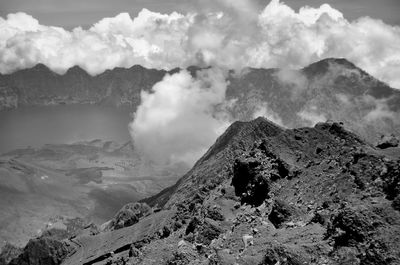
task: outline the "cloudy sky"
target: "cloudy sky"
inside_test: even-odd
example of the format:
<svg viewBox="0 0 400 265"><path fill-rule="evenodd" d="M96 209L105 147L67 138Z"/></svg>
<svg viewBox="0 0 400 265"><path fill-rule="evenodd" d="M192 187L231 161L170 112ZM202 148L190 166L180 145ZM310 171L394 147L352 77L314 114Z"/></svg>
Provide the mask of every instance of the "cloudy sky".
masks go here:
<svg viewBox="0 0 400 265"><path fill-rule="evenodd" d="M27 13L38 19L42 24L60 26L69 29L78 26L87 27L105 17L114 16L122 12L127 12L134 17L143 7L157 12L168 13L175 11L182 12L192 11L196 9L196 0L70 0L66 1L62 0L0 0L0 16L5 17L8 13L23 12ZM307 5L317 7L326 3L343 12L345 17L351 20L365 16L370 16L384 21L387 23L400 25L400 0L296 0L287 0L282 2L284 2L293 8L298 9L303 6ZM258 0L258 3L261 7L267 4L270 0Z"/></svg>
<svg viewBox="0 0 400 265"><path fill-rule="evenodd" d="M43 63L57 73L64 74L70 67L78 65L94 76L114 67L129 67L138 64L148 68L169 69L193 65L214 66L238 70L245 67L280 68L300 68L322 59L332 57L344 57L374 76L396 88L400 88L400 43L399 0L333 0L242 0L238 1L224 0L73 0L66 1L51 0L0 0L0 74L9 73Z"/></svg>

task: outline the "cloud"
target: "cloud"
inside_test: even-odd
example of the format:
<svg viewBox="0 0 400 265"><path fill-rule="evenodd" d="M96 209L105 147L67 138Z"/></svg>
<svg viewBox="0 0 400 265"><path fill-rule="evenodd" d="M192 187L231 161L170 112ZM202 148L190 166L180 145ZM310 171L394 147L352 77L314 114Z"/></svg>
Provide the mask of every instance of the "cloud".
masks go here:
<svg viewBox="0 0 400 265"><path fill-rule="evenodd" d="M215 65L226 68L239 69L246 67L265 67L299 68L321 59L331 57L345 57L371 74L395 87L400 89L400 27L388 25L379 20L366 17L353 21L346 20L341 12L326 4L317 8L303 7L297 12L278 0L273 0L263 9L258 9L254 1L243 1L235 2L224 0L212 1L204 0L198 2L198 12L185 14L174 13L168 14L161 14L144 9L133 19L126 12L110 18L104 18L86 31L79 27L69 31L62 28L41 25L35 18L23 13L9 14L6 19L0 18L0 73L9 73L22 68L31 67L40 62L45 64L55 71L62 73L74 65L79 65L93 75L115 67L130 67L136 64L151 68L166 68L185 67L191 65Z"/></svg>
<svg viewBox="0 0 400 265"><path fill-rule="evenodd" d="M398 114L389 108L388 99L377 99L369 95L365 95L356 99L358 101L358 105L362 106L363 105L368 107L368 111L363 118L365 122L370 123L374 123L386 121L390 121L395 124L400 124L400 118Z"/></svg>
<svg viewBox="0 0 400 265"><path fill-rule="evenodd" d="M141 155L148 160L156 163L163 164L178 162L184 162L191 165L211 146L219 135L228 127L229 123L223 104L225 100L225 93L227 85L224 71L214 68L206 70L199 71L194 79L188 71L184 70L172 75L167 75L148 92L142 91L141 96L141 104L138 108L133 121L130 125L131 133L135 146Z"/></svg>
<svg viewBox="0 0 400 265"><path fill-rule="evenodd" d="M309 126L313 126L318 123L321 122L325 122L328 120L327 119L324 113L321 112L316 106L312 105L308 106L306 108L296 114L306 123L305 125Z"/></svg>
<svg viewBox="0 0 400 265"><path fill-rule="evenodd" d="M298 99L301 95L301 94L307 90L308 84L308 80L307 78L302 72L294 70L288 69L283 68L283 69L278 70L274 75L277 79L284 87L288 86L290 89L291 95L291 99L294 101Z"/></svg>

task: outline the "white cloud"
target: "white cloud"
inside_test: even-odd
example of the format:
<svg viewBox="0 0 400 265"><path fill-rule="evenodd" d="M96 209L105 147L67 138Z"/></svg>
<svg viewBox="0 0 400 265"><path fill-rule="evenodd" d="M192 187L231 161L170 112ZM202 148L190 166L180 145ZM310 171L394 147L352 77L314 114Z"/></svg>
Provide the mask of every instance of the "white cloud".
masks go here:
<svg viewBox="0 0 400 265"><path fill-rule="evenodd" d="M313 105L309 106L308 106L297 114L301 119L307 123L307 126L313 126L318 123L321 122L326 122L327 120L326 116L315 106Z"/></svg>
<svg viewBox="0 0 400 265"><path fill-rule="evenodd" d="M225 111L219 106L225 102L225 93L227 85L223 71L216 69L209 69L198 72L195 79L185 70L172 75L167 75L148 92L142 91L141 98L141 104L138 108L133 121L130 125L131 131L135 146L141 155L153 162L164 164L179 162L185 162L191 165L211 146L216 139L229 125Z"/></svg>
<svg viewBox="0 0 400 265"><path fill-rule="evenodd" d="M79 65L93 75L118 66L127 67L137 64L152 68L167 68L184 67L195 64L216 65L226 68L239 69L246 67L272 67L299 68L326 57L345 57L371 74L395 87L400 89L400 27L385 24L381 21L366 17L353 21L346 20L341 12L326 4L318 8L304 7L297 12L277 0L271 1L264 10L258 11L252 1L220 1L199 1L199 13L179 14L160 14L144 9L135 19L124 13L115 17L103 19L87 30L76 28L70 31L60 28L41 25L37 20L23 13L11 14L5 19L0 18L0 72L5 73L32 66L39 62L44 63L61 74L74 65Z"/></svg>
<svg viewBox="0 0 400 265"><path fill-rule="evenodd" d="M367 95L365 95L358 99L357 98L358 104L356 105L360 105L363 104L367 106L371 109L363 118L367 123L372 123L381 122L386 119L391 121L395 124L400 124L400 118L398 114L390 109L388 105L387 99L375 99L374 97Z"/></svg>

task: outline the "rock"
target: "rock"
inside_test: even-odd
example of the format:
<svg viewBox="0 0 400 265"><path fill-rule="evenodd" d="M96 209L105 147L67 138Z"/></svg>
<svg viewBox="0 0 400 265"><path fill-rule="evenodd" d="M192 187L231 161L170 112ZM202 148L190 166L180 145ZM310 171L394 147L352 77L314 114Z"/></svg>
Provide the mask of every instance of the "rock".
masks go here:
<svg viewBox="0 0 400 265"><path fill-rule="evenodd" d="M265 265L298 265L309 264L306 260L306 259L297 254L289 248L283 245L279 245L273 246L267 245L265 251L264 257L262 263L260 264Z"/></svg>
<svg viewBox="0 0 400 265"><path fill-rule="evenodd" d="M218 207L211 207L213 208L208 208L206 213L206 217L210 218L211 219L217 221L224 221L225 219L224 215L222 213L220 208Z"/></svg>
<svg viewBox="0 0 400 265"><path fill-rule="evenodd" d="M0 257L0 265L5 265L9 263L12 259L16 258L22 253L22 249L15 246L7 242L3 247L1 250Z"/></svg>
<svg viewBox="0 0 400 265"><path fill-rule="evenodd" d="M390 161L385 163L385 170L383 174L379 177L383 180L383 190L386 194L388 199L392 200L397 197L400 193L400 160L396 161Z"/></svg>
<svg viewBox="0 0 400 265"><path fill-rule="evenodd" d="M202 224L201 223L200 219L195 216L195 217L192 218L187 227L185 231L185 234L188 235L190 233L194 233L198 225Z"/></svg>
<svg viewBox="0 0 400 265"><path fill-rule="evenodd" d="M133 245L131 245L129 251L129 257L139 257L139 256L141 253L139 249L138 249Z"/></svg>
<svg viewBox="0 0 400 265"><path fill-rule="evenodd" d="M310 222L313 223L318 223L323 226L326 226L328 222L328 216L323 214L322 210L321 212L315 212L314 216L311 218Z"/></svg>
<svg viewBox="0 0 400 265"><path fill-rule="evenodd" d="M241 198L241 202L255 206L261 205L267 197L270 189L271 182L288 176L289 172L284 163L273 154L267 151L261 143L260 147L253 152L251 152L236 160L233 167L233 173L232 184L235 188L235 194Z"/></svg>
<svg viewBox="0 0 400 265"><path fill-rule="evenodd" d="M192 239L197 243L208 245L210 244L212 240L218 238L218 237L222 232L221 228L220 228L216 222L210 219L206 218L202 221L198 218L194 217L190 222L185 232L186 235L192 233L194 237Z"/></svg>
<svg viewBox="0 0 400 265"><path fill-rule="evenodd" d="M294 228L296 226L294 222L291 221L286 223L286 227L290 228Z"/></svg>
<svg viewBox="0 0 400 265"><path fill-rule="evenodd" d="M253 245L253 236L246 234L244 236L243 234L242 240L244 244L244 247L245 249L249 246Z"/></svg>
<svg viewBox="0 0 400 265"><path fill-rule="evenodd" d="M333 219L332 223L327 231L327 236L333 238L335 242L335 246L351 246L356 245L361 242L364 242L367 238L369 233L373 228L370 223L370 218L361 212L350 208L345 208L340 211Z"/></svg>
<svg viewBox="0 0 400 265"><path fill-rule="evenodd" d="M178 249L173 253L173 257L169 260L168 260L166 264L171 265L185 265L190 263L198 258L198 253L194 250L192 246L185 242L186 241L181 240L178 244Z"/></svg>
<svg viewBox="0 0 400 265"><path fill-rule="evenodd" d="M31 239L23 250L23 253L9 263L11 265L59 265L64 259L67 255L72 249L63 242L50 238L45 238Z"/></svg>
<svg viewBox="0 0 400 265"><path fill-rule="evenodd" d="M277 228L280 228L283 224L284 223L290 220L290 218L296 214L296 212L295 208L280 200L275 200L275 201L270 214L269 214L268 218L273 225Z"/></svg>
<svg viewBox="0 0 400 265"><path fill-rule="evenodd" d="M392 147L398 147L400 142L398 137L397 137L392 134L393 135L388 136L382 135L381 138L376 145L376 147L382 149L386 149Z"/></svg>
<svg viewBox="0 0 400 265"><path fill-rule="evenodd" d="M166 226L163 227L163 228L158 231L158 235L160 239L166 238L167 237L171 234L171 230Z"/></svg>
<svg viewBox="0 0 400 265"><path fill-rule="evenodd" d="M111 230L115 230L130 226L131 226L139 221L139 219L150 214L152 212L150 207L145 203L141 203L135 202L137 203L130 203L122 207L111 221L109 224L109 229Z"/></svg>
<svg viewBox="0 0 400 265"><path fill-rule="evenodd" d="M178 248L184 245L188 245L187 244L185 240L180 240L178 243Z"/></svg>

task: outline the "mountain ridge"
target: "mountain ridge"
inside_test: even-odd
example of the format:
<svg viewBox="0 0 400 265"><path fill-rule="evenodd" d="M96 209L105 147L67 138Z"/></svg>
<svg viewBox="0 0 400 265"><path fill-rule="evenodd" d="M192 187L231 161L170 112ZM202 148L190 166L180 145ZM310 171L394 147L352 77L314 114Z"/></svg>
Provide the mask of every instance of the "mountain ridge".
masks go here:
<svg viewBox="0 0 400 265"><path fill-rule="evenodd" d="M390 87L365 72L346 59L327 58L299 70L248 68L239 73L229 72L226 99L236 102L227 110L233 121L237 120L248 121L261 114L289 128L313 125L318 122L329 120L336 120L344 122L348 128L356 132L371 142L377 141L381 134L400 134L400 91ZM167 74L178 73L179 68L168 71L144 68L138 65L127 68L116 68L91 77L79 67L72 68L63 75L54 74L44 65L39 65L35 68L22 70L12 74L0 76L0 111L19 107L40 106L66 104L98 104L119 107L129 107L134 113L141 102L141 91L148 91ZM197 67L189 67L188 69L192 75L196 75Z"/></svg>
<svg viewBox="0 0 400 265"><path fill-rule="evenodd" d="M400 198L400 152L395 156L388 156L346 129L338 122L320 123L312 128L284 129L264 118L259 118L249 122L236 122L225 132L191 170L178 181L174 188L165 190L147 201L153 208L155 213L126 228L93 236L79 236L74 239L80 246L64 261L64 265L75 264L209 264L215 262L219 264L275 264L279 262L283 264L397 264L400 260L399 243L396 231L400 231L400 208L396 205Z"/></svg>

